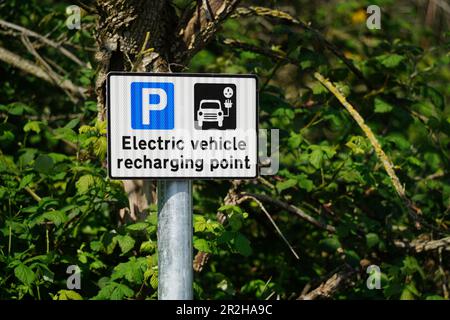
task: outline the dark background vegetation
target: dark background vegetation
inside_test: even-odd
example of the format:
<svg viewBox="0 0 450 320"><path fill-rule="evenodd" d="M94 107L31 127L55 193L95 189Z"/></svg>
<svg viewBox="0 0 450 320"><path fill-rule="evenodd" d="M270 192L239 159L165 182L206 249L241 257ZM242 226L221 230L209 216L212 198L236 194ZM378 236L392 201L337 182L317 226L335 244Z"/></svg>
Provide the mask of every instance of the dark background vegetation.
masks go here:
<svg viewBox="0 0 450 320"><path fill-rule="evenodd" d="M205 299L295 299L301 297L345 299L448 299L450 203L450 109L446 103L450 95L449 6L446 1L393 1L389 0L357 1L249 1L241 1L239 7L262 6L278 10L264 16L254 12L229 17L204 49L198 52L182 72L253 73L260 77L260 127L280 129L280 169L277 174L250 181L194 181L195 297ZM83 62L82 66L38 39L0 24L0 46L49 72L53 69L61 83L64 79L85 90L82 96L0 59L0 299L156 299L157 284L156 204L151 204L138 219L121 219L118 211L130 204L121 182L107 179L104 163L106 152L106 124L98 118L95 82L100 62L96 58L96 6L87 2L82 11L81 30L68 30L65 24L68 1L0 0L0 19L34 31L63 46ZM330 79L355 107L376 135L406 190L406 198L399 197L366 135L335 97L313 77L315 71ZM366 26L366 7L377 3L382 9L382 30L369 30ZM368 265L379 265L382 273L381 290L369 290L366 285ZM81 268L81 290L66 290L67 267L74 264ZM172 1L178 16L195 5L194 1ZM311 25L312 30L275 14L280 11ZM296 209L317 220L319 226L302 219ZM325 295L314 291L322 282L328 284ZM359 74L348 67L339 54L347 58ZM268 217L269 215L292 248L281 237ZM337 56L330 48L330 42L339 52Z"/></svg>

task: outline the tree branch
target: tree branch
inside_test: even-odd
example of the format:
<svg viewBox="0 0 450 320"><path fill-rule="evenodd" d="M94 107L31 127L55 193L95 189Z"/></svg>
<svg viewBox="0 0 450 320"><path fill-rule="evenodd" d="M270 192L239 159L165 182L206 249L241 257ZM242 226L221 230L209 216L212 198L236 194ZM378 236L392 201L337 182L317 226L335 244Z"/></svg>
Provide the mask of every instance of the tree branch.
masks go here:
<svg viewBox="0 0 450 320"><path fill-rule="evenodd" d="M70 91L59 85L63 82L62 77L55 72L53 70L50 66L41 56L35 49L26 35L22 34L21 38L22 42L27 50L36 58L36 60L51 79L54 84L60 86L62 90L66 93L71 100L75 103L77 99L72 95Z"/></svg>
<svg viewBox="0 0 450 320"><path fill-rule="evenodd" d="M46 37L28 29L10 22L0 19L0 27L11 29L19 32L29 37L35 38L47 45L57 49L65 56L80 66L84 67L89 68L89 65L79 59L73 54L68 50L58 43L54 41L49 39Z"/></svg>
<svg viewBox="0 0 450 320"><path fill-rule="evenodd" d="M252 6L247 8L237 8L235 13L232 17L249 16L255 15L259 16L273 18L280 20L288 24L298 26L305 30L310 32L329 50L345 64L354 74L370 88L371 84L367 80L359 69L347 58L345 56L335 45L326 39L322 33L312 27L308 24L300 20L296 19L287 13L281 11L268 8L255 6Z"/></svg>
<svg viewBox="0 0 450 320"><path fill-rule="evenodd" d="M239 204L240 203L246 200L252 200L256 202L259 206L260 208L269 220L279 235L288 247L289 249L297 260L301 259L300 258L298 254L281 231L269 213L261 202L256 198L252 196L244 196L239 200Z"/></svg>
<svg viewBox="0 0 450 320"><path fill-rule="evenodd" d="M294 64L300 63L298 60L289 58L284 52L272 50L272 49L264 47L260 47L250 44L238 40L226 38L228 39L222 39L222 43L229 46L246 51L253 52L259 54L279 60Z"/></svg>
<svg viewBox="0 0 450 320"><path fill-rule="evenodd" d="M350 278L356 274L356 270L352 269L346 269L333 274L329 279L324 282L315 289L308 293L303 294L298 297L298 300L313 300L319 298L328 298L332 297L334 293L344 286L349 283Z"/></svg>
<svg viewBox="0 0 450 320"><path fill-rule="evenodd" d="M272 198L266 195L260 194L253 194L244 192L240 196L250 196L259 200L263 202L266 202L279 207L298 216L302 219L315 226L325 230L334 234L336 231L335 227L322 222L312 217L306 213L301 209L294 206L286 203L277 199Z"/></svg>
<svg viewBox="0 0 450 320"><path fill-rule="evenodd" d="M410 242L405 240L394 240L395 246L399 248L403 248L412 250L418 253L429 251L437 250L442 248L442 250L450 251L450 237L440 239L436 240L427 240L417 239Z"/></svg>
<svg viewBox="0 0 450 320"><path fill-rule="evenodd" d="M172 48L172 51L175 61L180 64L184 64L187 60L204 47L211 39L215 34L223 21L234 11L240 1L238 0L202 0L200 4L198 4L191 17L187 20L186 24L181 26L177 33L180 39Z"/></svg>
<svg viewBox="0 0 450 320"><path fill-rule="evenodd" d="M25 72L50 83L55 85L55 81L50 77L46 71L32 62L4 48L0 47L0 60L5 62ZM77 86L67 79L60 79L57 85L65 90L69 91L77 96L82 97L84 96L85 89Z"/></svg>
<svg viewBox="0 0 450 320"><path fill-rule="evenodd" d="M419 208L407 197L405 189L395 172L393 163L383 150L378 140L371 129L365 122L364 120L354 107L349 103L344 95L340 92L338 88L333 85L330 80L326 79L320 74L316 72L314 76L322 85L334 95L350 114L360 127L370 142L389 177L395 190L406 206L411 216L414 220L417 228L420 228L420 224L418 215L422 213L420 208Z"/></svg>

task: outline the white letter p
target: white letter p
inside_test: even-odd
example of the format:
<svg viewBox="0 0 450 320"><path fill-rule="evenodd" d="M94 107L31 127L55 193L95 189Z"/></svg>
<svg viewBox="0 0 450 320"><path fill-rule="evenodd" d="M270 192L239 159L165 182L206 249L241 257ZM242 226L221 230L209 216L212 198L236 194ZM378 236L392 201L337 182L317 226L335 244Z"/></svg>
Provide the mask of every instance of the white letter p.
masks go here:
<svg viewBox="0 0 450 320"><path fill-rule="evenodd" d="M143 88L142 91L142 122L145 126L150 124L150 111L161 111L167 107L167 95L166 91L160 88ZM159 96L159 100L158 103L151 103L150 97L153 96Z"/></svg>

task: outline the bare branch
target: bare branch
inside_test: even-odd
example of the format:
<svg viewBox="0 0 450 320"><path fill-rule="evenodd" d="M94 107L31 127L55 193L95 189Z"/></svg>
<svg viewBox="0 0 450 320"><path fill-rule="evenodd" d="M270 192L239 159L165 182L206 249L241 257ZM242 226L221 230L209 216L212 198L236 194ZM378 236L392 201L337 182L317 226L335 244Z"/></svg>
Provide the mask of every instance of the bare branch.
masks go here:
<svg viewBox="0 0 450 320"><path fill-rule="evenodd" d="M319 298L328 298L332 297L334 293L344 286L349 283L350 278L356 274L356 270L352 269L346 269L348 270L343 270L333 274L330 278L321 284L320 286L308 293L303 293L297 300L313 300Z"/></svg>
<svg viewBox="0 0 450 320"><path fill-rule="evenodd" d="M65 56L76 63L80 66L84 67L89 68L89 65L79 59L73 54L68 50L58 43L54 41L49 39L46 37L28 29L10 22L0 19L0 26L17 31L29 37L35 38L45 44L57 49Z"/></svg>
<svg viewBox="0 0 450 320"><path fill-rule="evenodd" d="M15 67L20 69L25 72L50 83L55 84L54 80L50 77L46 71L32 62L4 48L0 47L0 60L5 62ZM77 86L67 79L60 79L58 86L78 96L83 97L84 95L85 89Z"/></svg>
<svg viewBox="0 0 450 320"><path fill-rule="evenodd" d="M318 227L334 234L336 231L335 227L322 222L312 217L306 213L301 209L289 204L277 199L272 198L266 195L258 194L242 193L242 196L250 196L255 198L263 202L266 202L279 207L298 216L302 219L317 227Z"/></svg>
<svg viewBox="0 0 450 320"><path fill-rule="evenodd" d="M295 64L299 63L299 61L294 59L289 58L284 52L276 51L269 48L260 47L237 40L233 39L223 39L223 44L239 49L256 53L273 58L279 60Z"/></svg>
<svg viewBox="0 0 450 320"><path fill-rule="evenodd" d="M36 201L39 202L43 199L40 196L35 193L32 189L27 186L25 188L24 186L24 190ZM20 182L21 181L20 177L16 176L16 180Z"/></svg>
<svg viewBox="0 0 450 320"><path fill-rule="evenodd" d="M371 85L367 80L359 69L347 58L345 56L335 45L327 40L322 33L312 27L307 23L293 17L285 12L268 8L255 6L253 6L246 8L237 8L235 13L233 17L258 15L259 16L273 18L283 21L287 24L294 25L301 27L301 28L310 32L329 50L345 64L353 73L369 87L371 87Z"/></svg>
<svg viewBox="0 0 450 320"><path fill-rule="evenodd" d="M256 202L269 220L277 232L283 240L295 257L295 258L299 260L300 258L298 254L295 250L281 231L273 219L270 214L263 205L258 199L252 196L245 196L240 199L239 203L244 201L247 200L252 200Z"/></svg>
<svg viewBox="0 0 450 320"><path fill-rule="evenodd" d="M360 127L370 142L390 179L395 190L400 198L404 203L410 216L411 216L415 223L416 228L420 228L422 223L435 230L436 228L421 221L420 216L422 213L421 209L411 200L407 197L405 189L395 172L394 165L382 148L378 140L369 126L365 122L361 115L357 111L347 100L346 98L332 82L316 72L314 76L324 87L334 95L350 114Z"/></svg>
<svg viewBox="0 0 450 320"><path fill-rule="evenodd" d="M361 116L351 104L347 101L345 97L331 82L331 81L325 78L319 73L315 73L314 76L326 89L332 93L345 108L347 110L363 131L367 137L374 148L377 155L378 156L391 180L394 187L397 192L402 199L406 197L405 190L398 177L395 172L393 163L387 156L381 147L381 146L370 127L368 127L364 120Z"/></svg>
<svg viewBox="0 0 450 320"><path fill-rule="evenodd" d="M427 240L417 239L410 242L405 240L394 240L395 246L399 248L403 248L412 250L418 253L422 252L438 250L439 249L450 251L450 237L440 239L436 240Z"/></svg>
<svg viewBox="0 0 450 320"><path fill-rule="evenodd" d="M22 34L21 38L22 42L28 51L35 57L37 61L42 67L51 79L54 84L60 86L61 88L68 96L72 101L72 102L76 102L77 99L72 95L70 91L60 85L62 82L62 77L60 76L55 72L53 70L50 66L40 55L33 46L26 35Z"/></svg>

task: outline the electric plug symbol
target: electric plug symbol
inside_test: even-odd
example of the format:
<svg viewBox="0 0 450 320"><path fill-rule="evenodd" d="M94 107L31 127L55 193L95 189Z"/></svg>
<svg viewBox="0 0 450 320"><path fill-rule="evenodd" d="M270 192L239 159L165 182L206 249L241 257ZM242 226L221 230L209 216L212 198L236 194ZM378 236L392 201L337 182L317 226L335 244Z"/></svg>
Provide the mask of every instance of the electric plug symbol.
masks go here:
<svg viewBox="0 0 450 320"><path fill-rule="evenodd" d="M228 109L232 108L232 104L233 106L231 99L227 99L229 100L225 100L224 106L226 106L224 107Z"/></svg>
<svg viewBox="0 0 450 320"><path fill-rule="evenodd" d="M234 95L234 92L232 88L230 87L226 87L223 92L224 95L227 100L225 100L224 106L227 110L226 118L227 117L229 116L229 109L232 108L233 104L230 98Z"/></svg>

